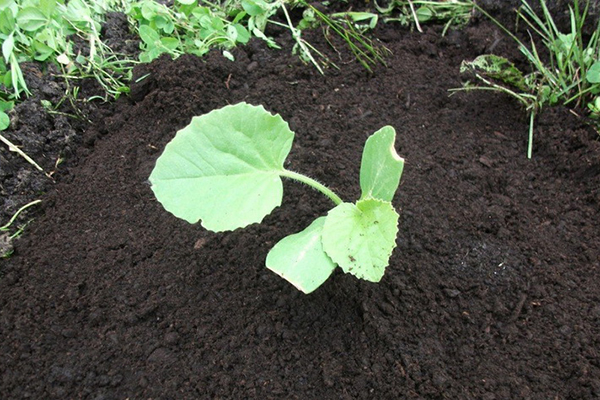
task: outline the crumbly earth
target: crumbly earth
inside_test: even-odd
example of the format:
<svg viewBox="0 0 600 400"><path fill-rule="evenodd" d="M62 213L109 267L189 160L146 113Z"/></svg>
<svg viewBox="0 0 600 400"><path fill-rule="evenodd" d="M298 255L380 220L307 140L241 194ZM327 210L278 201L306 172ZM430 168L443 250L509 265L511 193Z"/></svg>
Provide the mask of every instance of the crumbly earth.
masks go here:
<svg viewBox="0 0 600 400"><path fill-rule="evenodd" d="M393 53L369 75L340 44L332 51L318 31L307 37L341 66L322 75L289 54L292 44L280 37L285 50L273 51L257 40L235 52L234 64L215 51L203 60L186 56L174 61L164 58L136 70L136 76L150 75L134 85L131 96L90 112L92 123L81 136L70 162L59 166L36 219L14 246L14 255L0 263L0 397L4 399L148 399L471 399L592 400L600 397L600 149L597 133L570 111L560 108L548 109L537 119L533 160L526 159L528 117L511 98L486 92L449 95L448 89L461 87L460 62L490 50L518 58L511 43L494 25L481 21L441 38L439 28L429 28L422 34L384 25L376 35ZM362 148L368 135L387 123L397 128L397 152L406 158L405 172L394 203L401 215L398 242L382 282L375 285L337 272L315 293L305 296L263 266L267 251L284 236L302 229L332 206L324 196L294 182L285 182L284 203L260 224L228 233L213 233L172 217L153 197L147 179L163 146L195 116L239 100L262 105L288 120L296 136L287 167L319 179L349 201L359 196L358 173Z"/></svg>
<svg viewBox="0 0 600 400"><path fill-rule="evenodd" d="M112 104L101 102L105 95L103 89L91 78L67 83L56 66L25 63L22 68L31 96L20 99L13 110L9 112L11 122L8 130L1 132L2 136L15 145L44 171L40 171L16 152L10 152L5 144L1 142L0 161L0 222L8 221L24 205L36 200L54 186L55 178L64 174L64 168L77 162L76 150L80 148L84 132L91 122L89 117L99 106L101 110L111 109ZM111 12L106 18L102 31L104 42L118 54L128 54L133 60L139 51L138 42L129 31L126 15ZM31 221L31 217L39 214L34 208L30 208L15 221L7 235L11 236L22 226ZM76 43L85 54L87 43ZM77 86L78 95L69 97ZM0 256L4 254L0 246Z"/></svg>

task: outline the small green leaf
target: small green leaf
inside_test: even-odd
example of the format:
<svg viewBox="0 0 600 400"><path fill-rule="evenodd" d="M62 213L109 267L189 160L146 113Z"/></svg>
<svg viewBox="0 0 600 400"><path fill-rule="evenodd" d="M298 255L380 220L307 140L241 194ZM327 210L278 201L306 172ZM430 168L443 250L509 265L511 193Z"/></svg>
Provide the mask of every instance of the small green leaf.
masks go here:
<svg viewBox="0 0 600 400"><path fill-rule="evenodd" d="M275 39L270 38L263 33L262 31L257 28L253 28L255 29L252 29L252 33L258 38L264 40L270 48L280 49L281 47L273 40Z"/></svg>
<svg viewBox="0 0 600 400"><path fill-rule="evenodd" d="M12 88L12 75L11 71L7 71L2 78L2 84L4 84L8 89Z"/></svg>
<svg viewBox="0 0 600 400"><path fill-rule="evenodd" d="M2 10L11 6L12 5L14 5L14 0L0 0L0 10Z"/></svg>
<svg viewBox="0 0 600 400"><path fill-rule="evenodd" d="M591 112L591 117L595 119L599 118L600 116L600 97L596 97L592 102L588 103L588 107Z"/></svg>
<svg viewBox="0 0 600 400"><path fill-rule="evenodd" d="M142 25L139 27L139 31L140 37L144 43L153 47L157 45L155 44L160 41L160 36L154 29L147 25Z"/></svg>
<svg viewBox="0 0 600 400"><path fill-rule="evenodd" d="M46 24L48 20L46 16L38 8L32 7L27 7L22 9L21 9L17 15L17 22L20 28L27 31L34 31L40 28Z"/></svg>
<svg viewBox="0 0 600 400"><path fill-rule="evenodd" d="M224 22L218 17L215 16L210 19L210 27L216 31L222 32L225 28Z"/></svg>
<svg viewBox="0 0 600 400"><path fill-rule="evenodd" d="M153 20L154 25L157 29L158 30L163 30L164 32L164 28L169 24L170 20L163 16L159 15L153 18Z"/></svg>
<svg viewBox="0 0 600 400"><path fill-rule="evenodd" d="M152 48L152 49L148 51L144 51L139 54L139 58L140 62L145 63L149 63L156 58L161 54L160 49Z"/></svg>
<svg viewBox="0 0 600 400"><path fill-rule="evenodd" d="M558 37L555 43L555 48L554 46L555 53L562 53L567 56L571 54L576 37L576 34L572 32L573 33L566 34L558 33Z"/></svg>
<svg viewBox="0 0 600 400"><path fill-rule="evenodd" d="M276 207L281 204L283 188L280 174L284 171L283 163L291 148L294 134L280 115L273 115L260 106L252 106L245 102L215 110L202 116L193 118L191 124L179 131L160 156L150 177L152 188L157 198L168 211L192 224L201 220L204 227L214 231L232 230L260 221Z"/></svg>
<svg viewBox="0 0 600 400"><path fill-rule="evenodd" d="M264 12L264 9L256 2L252 0L242 0L241 4L242 4L243 9L249 14L247 15L254 16L259 15Z"/></svg>
<svg viewBox="0 0 600 400"><path fill-rule="evenodd" d="M237 41L238 33L237 29L232 25L228 25L226 29L226 32L228 37L232 42L236 42Z"/></svg>
<svg viewBox="0 0 600 400"><path fill-rule="evenodd" d="M267 256L266 263L267 268L289 281L298 289L307 294L313 291L326 281L333 271L336 265L324 251L322 243L322 231L326 217L319 217L311 225L301 232L285 237L272 248Z"/></svg>
<svg viewBox="0 0 600 400"><path fill-rule="evenodd" d="M158 14L162 11L161 9L162 5L154 2L148 2L146 1L142 3L141 11L142 17L148 21L152 21L156 15L160 15Z"/></svg>
<svg viewBox="0 0 600 400"><path fill-rule="evenodd" d="M42 13L48 17L51 17L55 11L57 7L58 3L56 0L40 0L39 3L39 8Z"/></svg>
<svg viewBox="0 0 600 400"><path fill-rule="evenodd" d="M16 27L15 24L15 20L12 11L9 9L3 9L0 13L0 32L6 35L14 31Z"/></svg>
<svg viewBox="0 0 600 400"><path fill-rule="evenodd" d="M233 25L237 31L237 41L242 44L246 44L250 39L251 35L248 31L243 25L239 24L234 24L236 25Z"/></svg>
<svg viewBox="0 0 600 400"><path fill-rule="evenodd" d="M163 31L167 34L169 35L173 34L174 30L175 30L175 26L172 20L167 21L167 25L163 27Z"/></svg>
<svg viewBox="0 0 600 400"><path fill-rule="evenodd" d="M426 22L432 19L434 15L434 13L432 9L428 7L422 6L423 7L419 7L416 11L416 15L419 22Z"/></svg>
<svg viewBox="0 0 600 400"><path fill-rule="evenodd" d="M7 111L11 110L14 106L14 101L4 101L0 100L0 111L6 112Z"/></svg>
<svg viewBox="0 0 600 400"><path fill-rule="evenodd" d="M361 199L370 197L386 201L391 201L398 187L403 170L404 165L404 161L397 153L394 147L396 133L393 127L389 126L385 126L376 132L367 139L363 152L360 174L360 184L362 191Z"/></svg>
<svg viewBox="0 0 600 400"><path fill-rule="evenodd" d="M368 281L379 282L383 275L395 245L395 240L398 229L397 225L399 216L389 202L368 198L357 202L357 204L343 203L337 206L328 213L322 233L323 241L323 247L328 256L346 272Z"/></svg>
<svg viewBox="0 0 600 400"><path fill-rule="evenodd" d="M54 54L54 50L48 46L44 43L38 41L34 41L30 49L35 50L34 60L42 62L45 61L51 56Z"/></svg>
<svg viewBox="0 0 600 400"><path fill-rule="evenodd" d="M14 33L13 31L6 39L3 43L2 46L2 52L5 62L8 63L10 62L10 57L14 48Z"/></svg>
<svg viewBox="0 0 600 400"><path fill-rule="evenodd" d="M176 50L180 43L178 39L177 38L169 37L164 37L160 39L160 43L167 49L170 51L172 51Z"/></svg>
<svg viewBox="0 0 600 400"><path fill-rule="evenodd" d="M195 7L192 11L192 15L197 19L199 19L203 17L206 17L211 15L211 12L209 8L205 7Z"/></svg>
<svg viewBox="0 0 600 400"><path fill-rule="evenodd" d="M196 0L177 0L178 3L185 5L189 5L196 4Z"/></svg>
<svg viewBox="0 0 600 400"><path fill-rule="evenodd" d="M586 79L591 83L600 83L600 61L596 61L588 70L586 75Z"/></svg>
<svg viewBox="0 0 600 400"><path fill-rule="evenodd" d="M0 131L2 131L6 129L10 126L10 119L8 115L3 111L0 111Z"/></svg>

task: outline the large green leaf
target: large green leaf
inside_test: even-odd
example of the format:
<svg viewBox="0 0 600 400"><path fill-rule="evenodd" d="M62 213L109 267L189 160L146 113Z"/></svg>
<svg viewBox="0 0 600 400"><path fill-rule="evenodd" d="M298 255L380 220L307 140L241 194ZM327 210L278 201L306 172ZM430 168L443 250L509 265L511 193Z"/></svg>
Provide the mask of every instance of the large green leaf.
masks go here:
<svg viewBox="0 0 600 400"><path fill-rule="evenodd" d="M391 201L398 187L404 164L404 160L398 156L394 147L396 133L393 127L389 126L385 126L376 132L367 139L363 153L360 174L360 184L362 191L362 199L370 197L386 201Z"/></svg>
<svg viewBox="0 0 600 400"><path fill-rule="evenodd" d="M379 282L383 275L394 247L398 229L397 225L399 216L389 202L370 198L359 201L355 204L343 203L337 206L328 213L323 229L322 235L323 247L328 256L346 272L368 281Z"/></svg>
<svg viewBox="0 0 600 400"><path fill-rule="evenodd" d="M214 231L232 230L259 222L277 206L281 204L283 189L280 174L283 170L283 163L291 148L294 134L280 115L272 115L261 106L252 106L245 102L215 110L202 116L193 118L191 124L179 131L160 156L150 177L152 188L157 198L168 211L192 224L201 220L204 227Z"/></svg>
<svg viewBox="0 0 600 400"><path fill-rule="evenodd" d="M285 237L270 250L266 260L267 267L291 283L298 289L305 293L309 293L315 290L330 276L336 265L324 251L322 243L322 233L325 217L319 217L311 225L301 232Z"/></svg>

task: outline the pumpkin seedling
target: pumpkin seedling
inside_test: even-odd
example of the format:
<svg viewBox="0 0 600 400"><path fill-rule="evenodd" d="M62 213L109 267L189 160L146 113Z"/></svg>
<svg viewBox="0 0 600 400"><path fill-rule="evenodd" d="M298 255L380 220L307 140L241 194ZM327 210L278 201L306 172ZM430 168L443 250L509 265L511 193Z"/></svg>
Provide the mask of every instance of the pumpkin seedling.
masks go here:
<svg viewBox="0 0 600 400"><path fill-rule="evenodd" d="M380 281L395 245L399 217L391 202L400 180L404 163L394 149L395 129L387 125L369 137L365 144L360 173L361 198L355 203L345 202L329 188L311 178L284 168L284 162L291 149L294 134L280 115L273 115L260 106L239 103L221 108L204 115L196 117L167 144L150 177L153 193L167 211L191 223L200 222L205 228L216 232L232 230L259 222L281 203L283 194L282 178L291 178L311 186L331 199L335 205L326 216L319 217L301 232L285 237L271 249L266 259L266 266L305 293L310 293L321 285L338 265L343 271L372 282Z"/></svg>

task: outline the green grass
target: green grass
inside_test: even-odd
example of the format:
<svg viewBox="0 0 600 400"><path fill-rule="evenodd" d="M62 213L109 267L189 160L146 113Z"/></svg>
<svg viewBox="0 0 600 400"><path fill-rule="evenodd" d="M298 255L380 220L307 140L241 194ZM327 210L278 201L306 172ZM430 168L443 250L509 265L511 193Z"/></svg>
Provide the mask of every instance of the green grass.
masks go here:
<svg viewBox="0 0 600 400"><path fill-rule="evenodd" d="M541 15L537 14L528 1L522 0L522 5L517 12L518 19L526 24L530 38L528 45L503 26L484 10L476 6L480 11L497 24L513 39L531 66L531 72L525 73L519 70L507 59L493 55L483 55L472 61L464 61L460 71L472 73L477 79L478 83L467 82L461 90L489 90L507 93L519 101L529 113L528 158L532 158L534 126L535 117L541 112L544 107L559 104L574 108L586 105L590 118L600 119L600 21L589 38L584 39L583 29L588 17L590 6L589 0L583 6L581 1L575 0L569 8L569 29L565 34L559 30L553 17L550 13L545 0L539 0Z"/></svg>

